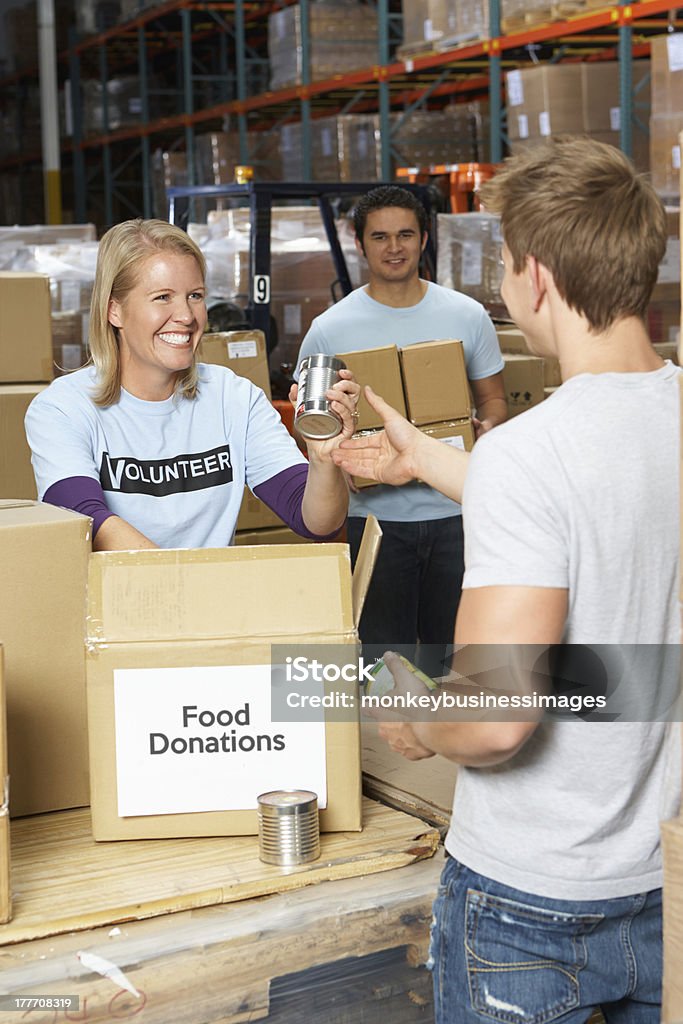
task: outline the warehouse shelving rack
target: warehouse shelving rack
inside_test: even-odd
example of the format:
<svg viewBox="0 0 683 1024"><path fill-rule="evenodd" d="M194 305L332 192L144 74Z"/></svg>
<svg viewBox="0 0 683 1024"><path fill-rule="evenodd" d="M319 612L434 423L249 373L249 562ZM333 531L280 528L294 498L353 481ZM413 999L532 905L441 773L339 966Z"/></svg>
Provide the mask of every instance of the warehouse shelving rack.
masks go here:
<svg viewBox="0 0 683 1024"><path fill-rule="evenodd" d="M505 35L501 33L500 0L489 0L490 37L447 49L398 60L391 54L398 38L399 0L376 0L379 30L377 64L321 81L310 81L307 15L312 0L298 0L302 13L302 83L272 92L263 86L267 14L294 1L257 3L250 0L167 0L165 4L140 11L132 20L85 39L72 38L68 51L60 55L64 76L70 79L73 135L64 148L64 160L71 163L75 220L95 219L107 226L119 215L151 215L151 148L185 146L190 186L194 185L195 132L200 126L213 131L229 121L237 127L241 163L249 163L248 129L269 130L288 120L302 121L303 177L311 179L311 121L324 114L373 111L379 113L382 179L390 181L393 156L391 111L400 109L406 116L415 109L465 95L488 95L490 103L490 161L496 164L502 157L506 140L502 82L505 66L519 66L541 57L546 60L619 58L622 119L620 125L622 150L631 154L634 111L631 75L631 57L648 53L647 35L683 27L670 0L645 0L583 11L566 20L537 25ZM111 74L137 74L140 81L141 123L111 130L108 123L106 91L103 95L104 132L94 135L82 134L81 82L86 72L106 82ZM173 80L177 112L153 118L149 71L162 65ZM20 153L0 162L0 171L39 162L39 153ZM209 102L197 100L199 83L211 83L220 93ZM102 199L100 216L93 218L92 201L98 191ZM14 87L23 77L14 75L0 82L4 90Z"/></svg>

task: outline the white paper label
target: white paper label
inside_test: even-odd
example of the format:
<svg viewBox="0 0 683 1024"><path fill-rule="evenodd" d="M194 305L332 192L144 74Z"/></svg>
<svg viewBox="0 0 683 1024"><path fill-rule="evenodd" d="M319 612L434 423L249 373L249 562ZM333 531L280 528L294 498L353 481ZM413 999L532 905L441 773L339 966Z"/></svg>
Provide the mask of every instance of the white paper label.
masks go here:
<svg viewBox="0 0 683 1024"><path fill-rule="evenodd" d="M271 665L256 665L129 669L114 670L118 815L123 816L248 809L256 809L258 794L273 789L304 788L317 793L319 805L326 806L325 722L271 722ZM312 692L317 684L307 682L307 692Z"/></svg>
<svg viewBox="0 0 683 1024"><path fill-rule="evenodd" d="M464 241L462 245L461 280L461 284L471 286L481 285L482 279L482 264L483 246L481 242L475 241Z"/></svg>
<svg viewBox="0 0 683 1024"><path fill-rule="evenodd" d="M666 251L663 259L659 266L658 277L658 283L678 283L681 279L681 250L680 243L678 238L667 238L667 244Z"/></svg>
<svg viewBox="0 0 683 1024"><path fill-rule="evenodd" d="M440 438L439 440L446 444L464 451L465 449L465 443L463 437L457 436L459 437Z"/></svg>
<svg viewBox="0 0 683 1024"><path fill-rule="evenodd" d="M74 370L80 368L83 362L82 348L80 344L62 344L61 349L61 356L60 365L63 370Z"/></svg>
<svg viewBox="0 0 683 1024"><path fill-rule="evenodd" d="M321 148L323 157L328 157L332 156L333 150L331 132L328 127L321 128Z"/></svg>
<svg viewBox="0 0 683 1024"><path fill-rule="evenodd" d="M680 170L681 166L681 149L680 145L675 145L677 146L672 147L672 167L675 169Z"/></svg>
<svg viewBox="0 0 683 1024"><path fill-rule="evenodd" d="M674 33L667 36L668 62L670 72L675 72L683 70L683 33Z"/></svg>
<svg viewBox="0 0 683 1024"><path fill-rule="evenodd" d="M249 358L257 357L258 353L258 349L257 342L251 338L251 340L231 341L227 341L227 351L230 359Z"/></svg>
<svg viewBox="0 0 683 1024"><path fill-rule="evenodd" d="M616 131L620 131L621 125L621 110L619 106L610 108L610 124L611 130Z"/></svg>
<svg viewBox="0 0 683 1024"><path fill-rule="evenodd" d="M433 25L431 19L425 19L424 22L423 29L424 33L423 37L425 41L430 41L435 38L439 34L434 32Z"/></svg>
<svg viewBox="0 0 683 1024"><path fill-rule="evenodd" d="M524 92L521 73L518 69L508 72L506 81L507 83L507 97L509 106L520 106L524 101Z"/></svg>
<svg viewBox="0 0 683 1024"><path fill-rule="evenodd" d="M301 335L301 306L298 304L284 304L284 329L286 334L292 334Z"/></svg>
<svg viewBox="0 0 683 1024"><path fill-rule="evenodd" d="M520 139L525 139L529 137L528 118L527 114L519 114L518 117L518 133Z"/></svg>
<svg viewBox="0 0 683 1024"><path fill-rule="evenodd" d="M405 61L405 69L407 73L412 73L414 69L414 61L411 59Z"/></svg>
<svg viewBox="0 0 683 1024"><path fill-rule="evenodd" d="M61 311L76 310L80 309L81 305L81 289L80 282L76 281L62 280L60 284Z"/></svg>
<svg viewBox="0 0 683 1024"><path fill-rule="evenodd" d="M548 111L543 111L539 113L539 131L541 136L550 136L551 134L550 116Z"/></svg>

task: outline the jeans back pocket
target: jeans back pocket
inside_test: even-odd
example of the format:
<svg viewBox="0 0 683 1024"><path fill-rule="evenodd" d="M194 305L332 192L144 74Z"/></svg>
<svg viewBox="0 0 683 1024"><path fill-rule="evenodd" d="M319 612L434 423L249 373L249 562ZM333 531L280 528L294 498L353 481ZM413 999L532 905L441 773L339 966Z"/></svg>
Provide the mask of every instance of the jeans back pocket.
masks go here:
<svg viewBox="0 0 683 1024"><path fill-rule="evenodd" d="M466 900L466 957L471 1004L476 1011L504 1024L547 1024L580 1004L578 975L586 960L584 937L603 919L601 914L578 915L523 903L468 888Z"/></svg>

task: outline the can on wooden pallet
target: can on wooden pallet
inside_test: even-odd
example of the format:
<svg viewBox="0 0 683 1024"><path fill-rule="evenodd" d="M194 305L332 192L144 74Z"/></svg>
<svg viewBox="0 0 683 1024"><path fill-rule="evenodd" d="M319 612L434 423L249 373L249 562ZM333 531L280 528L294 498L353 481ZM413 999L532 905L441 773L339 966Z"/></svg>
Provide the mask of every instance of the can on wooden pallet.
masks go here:
<svg viewBox="0 0 683 1024"><path fill-rule="evenodd" d="M337 436L343 427L341 417L330 408L330 402L325 396L326 392L340 380L339 371L347 368L343 361L333 356L322 354L316 354L302 359L300 370L294 426L304 439L325 440Z"/></svg>
<svg viewBox="0 0 683 1024"><path fill-rule="evenodd" d="M312 862L320 857L319 824L317 794L306 790L279 790L263 793L257 797L259 836L259 859L265 863L282 866L294 866Z"/></svg>

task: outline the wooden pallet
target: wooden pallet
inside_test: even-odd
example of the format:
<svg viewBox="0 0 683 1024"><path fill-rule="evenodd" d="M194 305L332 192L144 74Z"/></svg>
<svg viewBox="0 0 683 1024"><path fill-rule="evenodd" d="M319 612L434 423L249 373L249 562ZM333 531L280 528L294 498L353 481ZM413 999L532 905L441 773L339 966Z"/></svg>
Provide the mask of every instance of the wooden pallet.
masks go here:
<svg viewBox="0 0 683 1024"><path fill-rule="evenodd" d="M65 1015L36 1011L27 1016L3 1011L2 1024L66 1024L67 1019L93 1024L132 1019L138 1024L239 1024L263 1019L275 1024L432 1024L430 982L423 967L427 957L432 904L444 860L438 856L395 870L315 885L309 888L231 904L200 908L143 920L5 946L0 951L0 977L3 990L15 993L69 993L80 997L80 1011ZM98 973L109 963L111 978ZM99 971L87 966L99 957Z"/></svg>
<svg viewBox="0 0 683 1024"><path fill-rule="evenodd" d="M286 869L264 865L258 858L257 837L205 838L96 843L91 838L89 810L66 811L17 820L12 823L12 866L13 920L0 928L0 946L55 934L167 914L198 907L227 903L276 892L290 891L322 881L381 872L434 855L440 835L412 818L366 799L363 809L364 829L359 833L326 833L321 838L321 859L307 865Z"/></svg>

